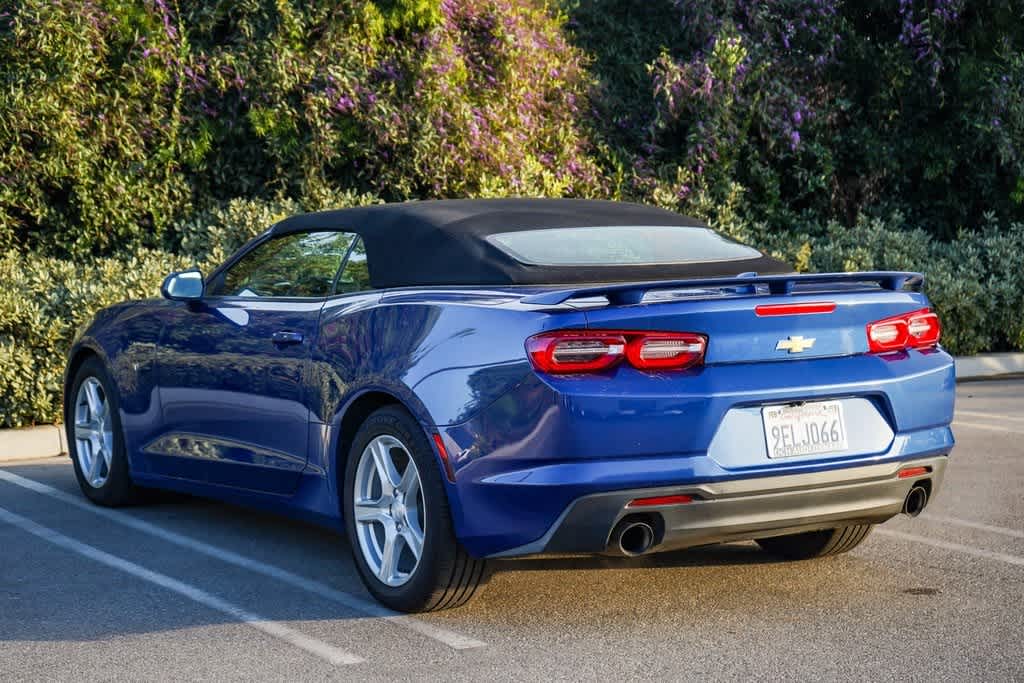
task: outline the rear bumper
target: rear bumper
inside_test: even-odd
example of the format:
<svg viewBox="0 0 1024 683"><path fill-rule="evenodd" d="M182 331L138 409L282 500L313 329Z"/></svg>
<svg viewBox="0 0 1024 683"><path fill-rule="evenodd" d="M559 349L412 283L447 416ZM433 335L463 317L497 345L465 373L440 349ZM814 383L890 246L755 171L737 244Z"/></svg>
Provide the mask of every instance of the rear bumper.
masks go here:
<svg viewBox="0 0 1024 683"><path fill-rule="evenodd" d="M479 557L522 551L550 533L573 503L584 498L649 490L678 490L692 486L726 486L736 482L771 479L824 472L843 473L874 465L889 466L950 454L955 444L951 426L956 385L952 359L943 352L913 352L904 355L878 356L868 355L771 363L710 366L677 374L646 375L623 367L609 377L530 377L470 420L457 424L437 427L455 468L455 482L448 486L456 534L468 552ZM872 419L859 419L854 412L847 413L854 436L847 451L827 455L769 459L758 407L771 403L818 400L856 401Z"/></svg>
<svg viewBox="0 0 1024 683"><path fill-rule="evenodd" d="M572 502L543 536L534 542L491 555L501 557L549 553L600 553L608 549L611 532L622 519L639 515L652 522L656 530L654 552L736 540L744 540L856 524L884 522L899 513L910 490L915 484L923 483L933 496L940 490L948 457L941 456L790 475L752 478L693 485L623 490L584 496ZM636 508L626 507L633 499L678 494L690 495L695 499L689 504ZM926 467L928 473L901 479L898 472L910 467Z"/></svg>

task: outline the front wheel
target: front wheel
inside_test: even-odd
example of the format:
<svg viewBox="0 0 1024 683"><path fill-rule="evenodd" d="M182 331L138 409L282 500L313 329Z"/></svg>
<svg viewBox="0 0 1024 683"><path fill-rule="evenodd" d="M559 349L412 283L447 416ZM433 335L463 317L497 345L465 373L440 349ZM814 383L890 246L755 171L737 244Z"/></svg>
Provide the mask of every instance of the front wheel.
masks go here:
<svg viewBox="0 0 1024 683"><path fill-rule="evenodd" d="M868 537L874 525L855 525L831 529L758 539L756 542L766 551L789 560L803 560L845 553L856 547Z"/></svg>
<svg viewBox="0 0 1024 683"><path fill-rule="evenodd" d="M344 487L344 514L349 541L356 565L367 588L378 600L394 609L407 612L424 612L460 606L469 601L487 578L487 562L470 556L461 546L454 533L447 497L437 460L420 425L403 408L393 406L383 408L370 415L358 431L348 457Z"/></svg>
<svg viewBox="0 0 1024 683"><path fill-rule="evenodd" d="M88 358L79 368L73 380L65 411L65 422L69 449L78 483L85 496L95 503L105 506L119 506L134 502L137 497L137 489L132 480L125 445L116 393L108 373L98 358Z"/></svg>

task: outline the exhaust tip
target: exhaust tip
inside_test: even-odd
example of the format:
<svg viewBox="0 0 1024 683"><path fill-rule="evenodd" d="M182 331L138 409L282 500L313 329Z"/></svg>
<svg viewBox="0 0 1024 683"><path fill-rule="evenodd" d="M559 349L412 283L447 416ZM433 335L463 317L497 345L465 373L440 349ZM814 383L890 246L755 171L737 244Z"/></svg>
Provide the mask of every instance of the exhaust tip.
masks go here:
<svg viewBox="0 0 1024 683"><path fill-rule="evenodd" d="M917 485L911 488L905 500L902 512L911 517L916 517L923 511L928 501L928 491L922 486Z"/></svg>
<svg viewBox="0 0 1024 683"><path fill-rule="evenodd" d="M648 551L654 543L654 528L646 522L633 522L624 526L618 534L618 548L622 554L631 557L640 555Z"/></svg>

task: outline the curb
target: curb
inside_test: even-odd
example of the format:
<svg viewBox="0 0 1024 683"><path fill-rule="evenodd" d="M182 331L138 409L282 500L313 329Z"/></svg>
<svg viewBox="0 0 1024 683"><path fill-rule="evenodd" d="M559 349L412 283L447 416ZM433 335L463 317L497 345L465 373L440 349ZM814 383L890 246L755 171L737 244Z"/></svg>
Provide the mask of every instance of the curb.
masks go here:
<svg viewBox="0 0 1024 683"><path fill-rule="evenodd" d="M972 380L1024 373L1024 353L991 353L967 357L959 357L955 359L957 380Z"/></svg>
<svg viewBox="0 0 1024 683"><path fill-rule="evenodd" d="M0 463L14 462L28 460L33 460L64 455L68 452L65 433L63 427L58 425L44 425L26 428L0 430Z"/></svg>

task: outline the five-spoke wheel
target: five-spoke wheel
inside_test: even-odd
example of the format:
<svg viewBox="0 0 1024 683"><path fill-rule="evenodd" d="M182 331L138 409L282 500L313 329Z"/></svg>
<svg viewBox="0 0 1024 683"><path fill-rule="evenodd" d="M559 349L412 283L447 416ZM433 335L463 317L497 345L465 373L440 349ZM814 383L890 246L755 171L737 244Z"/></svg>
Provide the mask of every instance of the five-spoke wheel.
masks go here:
<svg viewBox="0 0 1024 683"><path fill-rule="evenodd" d="M368 416L352 440L345 469L343 512L355 563L367 587L376 598L390 607L403 611L427 611L459 606L470 600L487 577L485 561L468 555L455 536L442 466L422 425L400 406L392 405L378 410Z"/></svg>
<svg viewBox="0 0 1024 683"><path fill-rule="evenodd" d="M354 514L359 547L367 564L380 581L389 586L399 586L407 582L418 566L423 551L425 520L425 509L419 472L406 446L394 436L382 435L374 438L362 451L355 476Z"/></svg>
<svg viewBox="0 0 1024 683"><path fill-rule="evenodd" d="M74 406L74 432L77 460L88 484L95 488L101 488L110 476L113 450L113 433L111 421L110 405L102 385L96 377L85 377L79 386Z"/></svg>
<svg viewBox="0 0 1024 683"><path fill-rule="evenodd" d="M65 408L65 417L69 448L80 488L89 499L101 505L114 506L135 502L138 492L132 481L121 428L118 399L114 385L105 367L97 357L89 357L78 368L70 385Z"/></svg>

